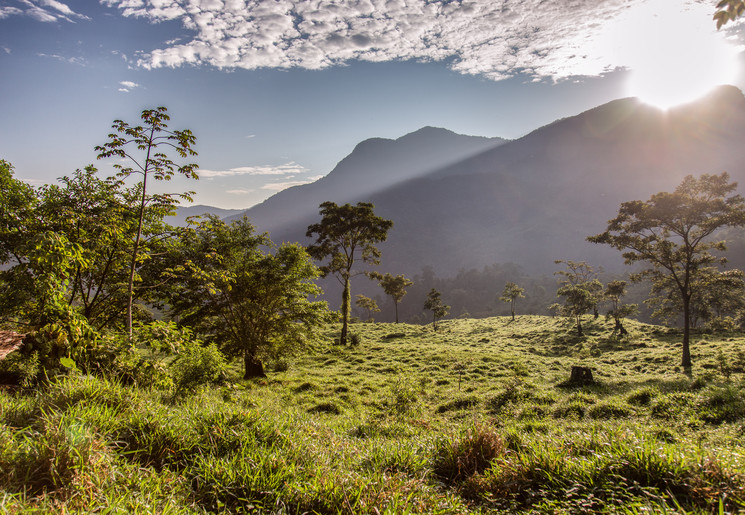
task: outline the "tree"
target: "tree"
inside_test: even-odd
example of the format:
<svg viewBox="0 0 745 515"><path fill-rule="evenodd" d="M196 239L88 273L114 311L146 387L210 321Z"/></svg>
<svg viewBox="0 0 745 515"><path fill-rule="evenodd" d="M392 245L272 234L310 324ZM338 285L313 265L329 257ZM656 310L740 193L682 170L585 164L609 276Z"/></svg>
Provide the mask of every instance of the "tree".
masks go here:
<svg viewBox="0 0 745 515"><path fill-rule="evenodd" d="M623 304L620 299L626 295L626 281L618 280L614 280L607 284L603 295L606 300L611 303L611 308L608 313L608 317L612 317L615 322L614 332L618 330L620 335L629 334L622 323L623 319L634 314L639 310L637 304Z"/></svg>
<svg viewBox="0 0 745 515"><path fill-rule="evenodd" d="M515 321L515 311L514 307L516 299L525 297L524 293L525 289L520 287L516 284L512 282L507 282L501 296L500 296L499 300L510 303L512 320Z"/></svg>
<svg viewBox="0 0 745 515"><path fill-rule="evenodd" d="M728 22L734 21L745 13L745 0L722 0L717 3L715 12L712 18L716 21L717 29L719 29Z"/></svg>
<svg viewBox="0 0 745 515"><path fill-rule="evenodd" d="M432 311L433 317L433 327L434 331L437 331L437 320L446 316L449 312L450 306L443 304L441 298L441 293L434 288L432 288L428 294L423 309Z"/></svg>
<svg viewBox="0 0 745 515"><path fill-rule="evenodd" d="M745 304L745 284L743 271L736 269L721 271L715 267L703 267L698 272L693 280L692 294L690 302L690 321L691 329L697 328L700 321L708 322L715 318L730 315L736 316ZM673 279L669 275L652 282L651 297L644 302L654 309L652 316L668 322L673 322L679 317L682 310L682 303Z"/></svg>
<svg viewBox="0 0 745 515"><path fill-rule="evenodd" d="M372 320L372 313L381 311L375 300L361 294L357 294L355 303L358 307L367 311L368 315L368 320Z"/></svg>
<svg viewBox="0 0 745 515"><path fill-rule="evenodd" d="M724 258L716 257L711 250L726 251L725 241L716 241L711 238L717 230L724 227L745 225L745 198L733 193L738 185L729 182L729 175L725 172L718 175L705 174L697 178L688 175L672 193L666 192L657 193L647 201L632 201L622 203L617 217L609 221L606 232L588 238L590 242L606 244L622 251L627 265L645 261L650 266L633 278L650 277L653 283L667 283L679 301L683 317L683 347L681 365L688 370L692 365L690 351L691 301L697 290L697 282L703 270L713 264L724 262Z"/></svg>
<svg viewBox="0 0 745 515"><path fill-rule="evenodd" d="M394 222L376 216L373 211L374 204L359 202L354 206L347 204L340 206L332 202L325 202L320 205L321 222L309 226L306 233L307 238L316 235L316 241L307 248L308 252L314 259L322 261L328 257L328 263L320 268L322 276L335 275L343 286L343 292L341 309L342 313L342 326L340 344L346 345L351 305L350 278L364 271L352 271L357 260L374 265L379 264L381 253L375 245L387 239L387 234Z"/></svg>
<svg viewBox="0 0 745 515"><path fill-rule="evenodd" d="M323 293L314 282L319 272L304 249L297 244L284 244L276 249L266 235L258 235L245 217L229 225L211 215L195 228L184 232L172 252L171 258L175 264L169 272L174 278L169 295L172 313L180 318L180 323L194 327L210 342L215 342L229 355L243 358L245 378L264 376L263 360L290 355L304 348L329 319L326 302L308 300ZM261 246L273 252L263 252Z"/></svg>
<svg viewBox="0 0 745 515"><path fill-rule="evenodd" d="M602 266L596 272L592 266L583 261L577 262L570 260L555 260L555 264L565 264L568 270L560 270L553 274L561 276L565 279L560 280L560 284L566 286L575 286L585 289L591 296L588 300L590 304L588 311L592 309L595 319L599 317L598 305L602 299L602 284L599 280L599 273L602 273Z"/></svg>
<svg viewBox="0 0 745 515"><path fill-rule="evenodd" d="M151 194L148 189L148 179L152 178L157 181L168 181L176 174L198 180L197 165L193 163L178 165L166 154L166 150L173 150L182 158L198 154L193 149L196 139L190 130L169 130L166 122L170 120L165 107L160 108L143 110L141 114L142 125L132 126L121 120L114 120L112 127L115 132L108 135L109 140L103 145L95 147L98 159L114 157L128 160L134 166L125 166L119 163L112 164L118 171L117 176L121 181L136 175L141 177L138 186L139 198L137 227L135 232L130 261L127 289L127 329L131 339L132 333L134 286L138 265L141 261L141 240L147 210L149 206L162 210L172 209L179 199L191 200L192 192L177 194Z"/></svg>
<svg viewBox="0 0 745 515"><path fill-rule="evenodd" d="M406 288L414 284L413 281L407 278L402 274L395 276L389 273L382 275L378 273L371 273L370 277L378 280L380 285L386 294L392 298L394 302L395 314L395 322L399 324L398 308L398 304L407 293Z"/></svg>
<svg viewBox="0 0 745 515"><path fill-rule="evenodd" d="M564 304L554 304L550 308L557 311L563 316L574 317L577 325L578 336L583 337L583 330L581 324L581 316L585 314L596 306L597 302L594 294L582 286L577 286L570 284L566 284L557 290L557 296L564 297ZM599 286L599 281L595 280Z"/></svg>
<svg viewBox="0 0 745 515"><path fill-rule="evenodd" d="M61 184L45 185L39 190L40 202L37 208L48 229L65 234L71 243L81 246L87 266L77 265L71 277L67 298L70 305L80 306L81 313L94 327L101 329L114 321L124 322L122 315L126 310L127 296L128 263L133 233L137 223L137 217L131 208L135 201L134 191L121 188L121 183L111 178L103 180L97 177L97 170L90 166L60 179ZM154 232L153 225L162 221L148 215L143 233Z"/></svg>

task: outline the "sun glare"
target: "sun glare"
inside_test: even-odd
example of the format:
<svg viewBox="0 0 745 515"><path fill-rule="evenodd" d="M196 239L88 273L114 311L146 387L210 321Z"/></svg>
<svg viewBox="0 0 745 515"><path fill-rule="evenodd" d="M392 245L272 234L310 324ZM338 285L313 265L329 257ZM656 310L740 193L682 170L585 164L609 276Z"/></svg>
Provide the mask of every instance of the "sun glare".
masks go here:
<svg viewBox="0 0 745 515"><path fill-rule="evenodd" d="M726 41L723 33L717 33L707 6L696 3L685 4L679 0L652 0L629 10L628 14L618 23L619 34L625 34L626 39L619 51L627 54L623 56L630 70L627 87L630 95L635 96L646 103L665 109L697 99L719 85L732 83L737 75L737 48Z"/></svg>

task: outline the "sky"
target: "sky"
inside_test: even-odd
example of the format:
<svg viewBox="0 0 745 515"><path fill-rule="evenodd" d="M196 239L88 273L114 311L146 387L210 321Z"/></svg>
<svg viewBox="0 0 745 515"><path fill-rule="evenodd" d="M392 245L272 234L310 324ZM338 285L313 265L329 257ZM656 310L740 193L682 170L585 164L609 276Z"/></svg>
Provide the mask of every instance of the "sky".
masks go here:
<svg viewBox="0 0 745 515"><path fill-rule="evenodd" d="M171 129L190 129L196 135L200 181L174 180L164 191L196 191L195 202L224 208L247 208L288 187L311 182L329 173L359 142L372 137L397 138L425 126L443 127L462 134L513 139L560 118L571 116L614 99L633 96L664 109L697 98L717 84L728 83L745 89L743 23L728 24L718 32L712 19L716 1L685 0L298 0L0 0L0 158L12 162L17 177L35 185L50 183L92 163L108 175L112 161L97 161L94 146L104 144L116 118L136 125L142 109L167 106Z"/></svg>

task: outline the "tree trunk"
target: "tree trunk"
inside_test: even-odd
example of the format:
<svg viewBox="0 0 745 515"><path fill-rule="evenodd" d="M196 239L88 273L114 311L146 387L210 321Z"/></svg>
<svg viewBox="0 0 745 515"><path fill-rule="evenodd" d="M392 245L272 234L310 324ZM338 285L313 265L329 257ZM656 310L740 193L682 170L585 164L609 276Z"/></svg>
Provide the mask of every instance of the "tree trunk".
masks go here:
<svg viewBox="0 0 745 515"><path fill-rule="evenodd" d="M686 369L690 369L692 366L690 351L690 295L682 294L684 320L683 347L682 359L681 366Z"/></svg>
<svg viewBox="0 0 745 515"><path fill-rule="evenodd" d="M433 329L436 333L437 329L437 319L435 315L433 313Z"/></svg>
<svg viewBox="0 0 745 515"><path fill-rule="evenodd" d="M581 317L579 316L577 316L577 326L578 336L581 337L583 336L583 332L581 324Z"/></svg>
<svg viewBox="0 0 745 515"><path fill-rule="evenodd" d="M621 336L628 334L628 332L622 324L620 319L616 318L615 321L615 326L614 331L618 331Z"/></svg>
<svg viewBox="0 0 745 515"><path fill-rule="evenodd" d="M398 309L398 300L397 302L394 298L395 316L395 323L399 324Z"/></svg>
<svg viewBox="0 0 745 515"><path fill-rule="evenodd" d="M348 328L351 300L351 292L349 276L347 275L344 279L344 287L342 303L342 327L340 339L340 345L346 345L347 341Z"/></svg>
<svg viewBox="0 0 745 515"><path fill-rule="evenodd" d="M511 311L512 321L516 320L515 319L514 302L513 300L513 303L511 305Z"/></svg>
<svg viewBox="0 0 745 515"><path fill-rule="evenodd" d="M593 384L594 382L592 371L589 367L576 366L572 366L570 378L569 383L573 385L580 385Z"/></svg>
<svg viewBox="0 0 745 515"><path fill-rule="evenodd" d="M262 377L266 377L261 360L250 354L246 353L244 356L244 379L249 379Z"/></svg>

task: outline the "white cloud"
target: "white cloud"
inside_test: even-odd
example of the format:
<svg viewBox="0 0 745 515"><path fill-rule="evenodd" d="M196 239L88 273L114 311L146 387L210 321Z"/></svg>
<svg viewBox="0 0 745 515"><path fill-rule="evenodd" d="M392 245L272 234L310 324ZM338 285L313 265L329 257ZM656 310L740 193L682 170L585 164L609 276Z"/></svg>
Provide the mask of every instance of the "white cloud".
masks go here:
<svg viewBox="0 0 745 515"><path fill-rule="evenodd" d="M54 59L71 64L74 64L80 66L87 66L87 62L85 59L77 57L67 57L55 54L38 53L37 55L41 57L51 58Z"/></svg>
<svg viewBox="0 0 745 515"><path fill-rule="evenodd" d="M277 166L251 166L234 168L227 170L208 170L202 169L198 172L201 177L205 178L224 177L244 175L249 175L253 176L260 175L291 175L304 173L308 171L305 167L294 162L290 162L285 164Z"/></svg>
<svg viewBox="0 0 745 515"><path fill-rule="evenodd" d="M0 19L6 18L13 15L19 15L28 16L42 22L53 22L62 21L73 22L73 18L85 20L91 20L88 16L75 12L66 4L57 0L19 0L20 7L0 7Z"/></svg>
<svg viewBox="0 0 745 515"><path fill-rule="evenodd" d="M140 87L141 86L137 83L130 81L120 81L120 86L123 86L118 89L118 91L128 93L133 89Z"/></svg>
<svg viewBox="0 0 745 515"><path fill-rule="evenodd" d="M236 195L243 195L255 192L255 190L253 189L239 188L235 189L226 190L226 193Z"/></svg>
<svg viewBox="0 0 745 515"><path fill-rule="evenodd" d="M403 60L448 60L452 68L460 73L481 75L497 80L523 72L538 78L558 79L582 75L597 75L629 65L617 47L622 41L608 41L607 35L623 15L644 5L648 0L467 0L452 1L409 0L99 0L107 5L118 8L124 16L142 17L154 22L177 19L194 34L192 41L166 42L164 47L140 56L139 65L148 68L206 64L221 68L279 68L298 67L320 69L354 60L378 61ZM712 5L696 0L667 0L673 10L684 8L700 11L701 22L713 30ZM638 34L622 34L622 40L633 41Z"/></svg>

